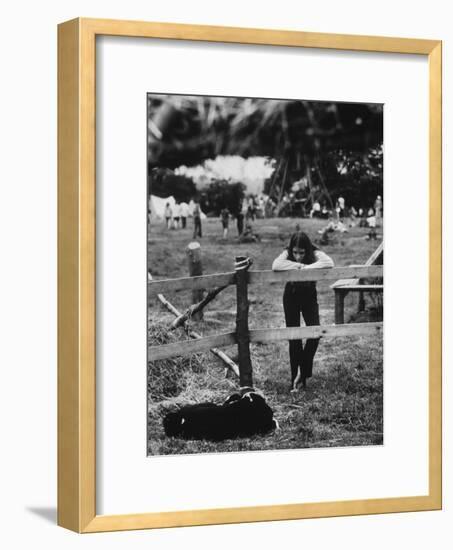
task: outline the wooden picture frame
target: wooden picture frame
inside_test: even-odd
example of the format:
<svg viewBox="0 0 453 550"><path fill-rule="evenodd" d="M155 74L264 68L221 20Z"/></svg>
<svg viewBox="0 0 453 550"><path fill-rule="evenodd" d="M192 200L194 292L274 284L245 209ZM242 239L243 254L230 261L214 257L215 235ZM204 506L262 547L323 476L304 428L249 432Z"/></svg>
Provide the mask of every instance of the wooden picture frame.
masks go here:
<svg viewBox="0 0 453 550"><path fill-rule="evenodd" d="M86 533L104 531L292 519L441 509L441 295L441 41L311 33L301 32L91 19L82 18L62 23L58 30L58 255L58 524L73 531ZM429 63L429 316L429 495L410 497L258 506L237 508L224 508L103 516L96 513L96 375L95 284L96 250L95 226L96 222L96 152L95 141L96 37L102 35L196 41L215 42L410 54L427 56Z"/></svg>

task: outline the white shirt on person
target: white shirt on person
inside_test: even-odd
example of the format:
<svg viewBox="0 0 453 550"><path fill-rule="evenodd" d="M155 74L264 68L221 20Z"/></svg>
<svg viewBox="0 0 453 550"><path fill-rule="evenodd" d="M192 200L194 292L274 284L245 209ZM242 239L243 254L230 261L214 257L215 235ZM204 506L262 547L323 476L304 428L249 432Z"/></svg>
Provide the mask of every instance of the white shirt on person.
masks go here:
<svg viewBox="0 0 453 550"><path fill-rule="evenodd" d="M187 203L183 202L181 204L180 202L181 211L180 215L183 217L188 217L189 215L189 207Z"/></svg>
<svg viewBox="0 0 453 550"><path fill-rule="evenodd" d="M272 266L272 270L275 271L298 270L302 269L325 268L329 268L334 266L333 260L326 254L320 250L314 250L315 262L311 264L304 264L299 262L293 261L288 259L288 251L285 249L273 262Z"/></svg>
<svg viewBox="0 0 453 550"><path fill-rule="evenodd" d="M376 222L376 218L375 216L371 216L367 218L368 226L371 228L376 228L377 223Z"/></svg>

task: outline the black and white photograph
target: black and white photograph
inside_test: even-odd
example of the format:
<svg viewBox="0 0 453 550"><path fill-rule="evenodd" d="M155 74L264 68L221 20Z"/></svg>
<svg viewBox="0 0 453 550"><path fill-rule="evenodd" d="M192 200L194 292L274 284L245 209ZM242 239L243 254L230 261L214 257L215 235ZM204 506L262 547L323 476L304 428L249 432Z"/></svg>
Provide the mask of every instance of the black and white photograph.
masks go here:
<svg viewBox="0 0 453 550"><path fill-rule="evenodd" d="M221 97L147 93L147 101L147 337L147 456L163 455L262 451L383 445L383 264L384 206L383 177L384 155L383 132L384 105L280 98Z"/></svg>
<svg viewBox="0 0 453 550"><path fill-rule="evenodd" d="M325 549L381 550L401 539L410 550L445 549L451 545L453 486L448 466L453 460L453 378L444 366L453 362L453 285L453 255L445 237L452 239L453 167L447 144L452 142L453 64L444 61L453 48L453 28L447 2L407 3L386 0L358 8L354 0L268 3L230 0L213 6L204 1L69 2L11 2L4 5L3 52L3 229L2 312L3 417L2 548L36 547L92 550L102 548L221 550L250 545L273 550L286 543Z"/></svg>

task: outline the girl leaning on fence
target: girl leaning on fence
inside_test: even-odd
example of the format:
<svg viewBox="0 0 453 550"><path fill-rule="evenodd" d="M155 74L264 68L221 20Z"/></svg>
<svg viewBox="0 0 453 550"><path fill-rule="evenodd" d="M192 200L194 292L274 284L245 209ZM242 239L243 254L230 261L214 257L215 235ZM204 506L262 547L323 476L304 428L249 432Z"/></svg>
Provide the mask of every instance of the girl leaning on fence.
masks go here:
<svg viewBox="0 0 453 550"><path fill-rule="evenodd" d="M288 282L285 286L283 297L283 303L286 325L288 327L298 327L301 323L301 314L307 326L314 325L319 325L319 309L317 298L316 282ZM334 263L330 257L316 247L305 233L298 231L291 236L288 247L274 260L271 268L275 271L282 271L333 267ZM289 352L291 372L291 389L295 390L300 383L305 388L307 378L312 377L313 361L319 342L319 338L308 338L304 346L301 339L289 341Z"/></svg>

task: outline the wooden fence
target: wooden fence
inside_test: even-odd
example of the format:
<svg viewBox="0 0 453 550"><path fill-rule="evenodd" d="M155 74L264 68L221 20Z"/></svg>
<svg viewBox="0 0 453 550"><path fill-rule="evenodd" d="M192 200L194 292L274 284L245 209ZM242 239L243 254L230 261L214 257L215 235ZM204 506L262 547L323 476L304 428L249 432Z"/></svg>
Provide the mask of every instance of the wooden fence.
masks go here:
<svg viewBox="0 0 453 550"><path fill-rule="evenodd" d="M339 267L330 268L280 271L254 271L240 270L228 273L152 281L148 282L148 296L152 296L167 291L206 289L232 285L236 285L237 306L236 331L206 336L196 340L189 340L148 347L148 360L153 361L205 351L215 347L238 345L239 357L240 386L253 387L252 369L250 361L249 344L254 343L305 338L338 337L375 334L382 330L383 322L376 322L320 326L259 329L248 330L248 284L282 284L292 281L322 281L348 278L383 277L383 265L369 265L367 266Z"/></svg>

